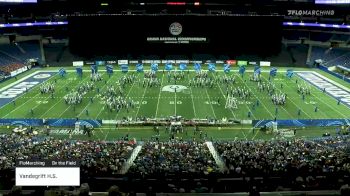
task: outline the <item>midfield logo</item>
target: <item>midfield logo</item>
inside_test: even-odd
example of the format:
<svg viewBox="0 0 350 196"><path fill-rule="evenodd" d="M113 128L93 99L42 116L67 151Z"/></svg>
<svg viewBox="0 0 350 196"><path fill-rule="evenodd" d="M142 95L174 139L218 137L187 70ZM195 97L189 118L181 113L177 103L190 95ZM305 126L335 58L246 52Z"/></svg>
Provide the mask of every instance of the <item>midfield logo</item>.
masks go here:
<svg viewBox="0 0 350 196"><path fill-rule="evenodd" d="M162 91L167 92L182 92L186 93L188 89L186 86L180 85L166 85L168 86L164 86L162 89Z"/></svg>

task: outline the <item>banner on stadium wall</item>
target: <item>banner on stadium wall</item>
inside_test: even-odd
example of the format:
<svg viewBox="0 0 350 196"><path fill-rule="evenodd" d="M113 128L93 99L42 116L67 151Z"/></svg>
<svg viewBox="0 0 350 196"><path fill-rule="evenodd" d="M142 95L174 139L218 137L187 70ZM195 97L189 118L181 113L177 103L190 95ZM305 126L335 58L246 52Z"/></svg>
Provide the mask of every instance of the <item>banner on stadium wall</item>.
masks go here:
<svg viewBox="0 0 350 196"><path fill-rule="evenodd" d="M73 61L73 66L75 67L79 67L84 66L84 61Z"/></svg>
<svg viewBox="0 0 350 196"><path fill-rule="evenodd" d="M197 61L190 61L190 63L197 63L202 64L203 62L204 61L199 61L195 60Z"/></svg>
<svg viewBox="0 0 350 196"><path fill-rule="evenodd" d="M226 63L224 61L220 60L214 62L217 64L221 64Z"/></svg>
<svg viewBox="0 0 350 196"><path fill-rule="evenodd" d="M162 65L163 64L172 63L176 63L176 61L174 60L161 60Z"/></svg>
<svg viewBox="0 0 350 196"><path fill-rule="evenodd" d="M79 122L81 126L96 127L100 127L102 123L102 121L100 120L79 120L77 121L74 119L48 119L47 121L46 119L46 124L50 126L70 126L68 127L75 126L75 125L76 122Z"/></svg>
<svg viewBox="0 0 350 196"><path fill-rule="evenodd" d="M151 60L142 60L142 63L147 64L151 63Z"/></svg>
<svg viewBox="0 0 350 196"><path fill-rule="evenodd" d="M107 64L116 64L118 62L114 61L107 61Z"/></svg>
<svg viewBox="0 0 350 196"><path fill-rule="evenodd" d="M142 61L136 60L130 60L129 63L131 64L135 64L142 63Z"/></svg>
<svg viewBox="0 0 350 196"><path fill-rule="evenodd" d="M181 64L182 63L187 64L191 61L187 60L176 60L176 64Z"/></svg>
<svg viewBox="0 0 350 196"><path fill-rule="evenodd" d="M123 65L128 64L128 60L118 60L118 65Z"/></svg>
<svg viewBox="0 0 350 196"><path fill-rule="evenodd" d="M0 119L0 126L20 126L18 125L27 126L42 126L43 124L43 120L41 119Z"/></svg>
<svg viewBox="0 0 350 196"><path fill-rule="evenodd" d="M237 61L235 60L227 60L226 63L230 65L236 65L237 63Z"/></svg>
<svg viewBox="0 0 350 196"><path fill-rule="evenodd" d="M298 127L317 126L322 127L333 126L337 126L350 125L350 119L297 119L293 120L277 120L278 127L279 126L285 126ZM266 125L267 127L271 126L274 121L275 120L253 120L253 126L256 127L261 127Z"/></svg>
<svg viewBox="0 0 350 196"><path fill-rule="evenodd" d="M253 66L258 64L256 63L258 62L253 61L251 62L248 63L248 64Z"/></svg>
<svg viewBox="0 0 350 196"><path fill-rule="evenodd" d="M107 63L104 61L96 61L96 65L99 66L103 66Z"/></svg>
<svg viewBox="0 0 350 196"><path fill-rule="evenodd" d="M248 61L238 61L237 64L239 66L247 66L248 65Z"/></svg>
<svg viewBox="0 0 350 196"><path fill-rule="evenodd" d="M24 72L28 70L27 66L25 66L23 67L18 69L14 71L10 72L10 76L12 77Z"/></svg>
<svg viewBox="0 0 350 196"><path fill-rule="evenodd" d="M94 65L96 63L93 61L85 61L85 63L84 61L85 65Z"/></svg>
<svg viewBox="0 0 350 196"><path fill-rule="evenodd" d="M271 66L271 62L267 61L260 61L260 66Z"/></svg>
<svg viewBox="0 0 350 196"><path fill-rule="evenodd" d="M74 127L76 122L77 122L76 119L49 119L45 120L45 124L43 119L0 119L0 126L8 126L6 125L13 126L20 126L18 125L27 126L41 126L46 125L51 126L73 127ZM91 127L100 127L103 121L99 120L79 120L81 126L85 125Z"/></svg>

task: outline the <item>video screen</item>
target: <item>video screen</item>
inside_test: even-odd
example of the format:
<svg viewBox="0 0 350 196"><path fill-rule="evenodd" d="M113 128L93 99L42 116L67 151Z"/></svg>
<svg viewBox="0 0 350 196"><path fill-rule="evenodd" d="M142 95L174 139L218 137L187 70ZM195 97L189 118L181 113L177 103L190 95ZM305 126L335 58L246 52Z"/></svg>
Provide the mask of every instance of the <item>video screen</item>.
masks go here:
<svg viewBox="0 0 350 196"><path fill-rule="evenodd" d="M318 4L350 4L350 0L315 0L315 3Z"/></svg>
<svg viewBox="0 0 350 196"><path fill-rule="evenodd" d="M73 53L82 53L94 55L98 53L104 54L108 53L124 55L131 54L135 56L139 55L156 54L163 56L174 54L187 55L194 53L204 53L231 54L243 52L251 53L262 52L272 52L278 50L281 40L281 31L282 23L280 17L257 17L215 16L187 15L164 15L160 16L146 15L121 15L119 16L79 17L70 17L69 22L70 48Z"/></svg>

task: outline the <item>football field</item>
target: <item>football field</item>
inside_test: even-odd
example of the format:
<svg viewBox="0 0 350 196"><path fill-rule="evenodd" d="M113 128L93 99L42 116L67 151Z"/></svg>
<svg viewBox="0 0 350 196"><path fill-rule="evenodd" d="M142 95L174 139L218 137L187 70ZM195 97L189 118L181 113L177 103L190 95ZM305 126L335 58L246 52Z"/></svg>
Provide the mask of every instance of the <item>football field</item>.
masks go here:
<svg viewBox="0 0 350 196"><path fill-rule="evenodd" d="M343 103L338 103L337 99L322 91L300 77L297 73L290 79L285 76L285 71L280 71L276 77L271 78L271 82L275 87L275 93L280 94L285 93L287 97L286 103L282 105L274 105L269 94L265 91L258 91L258 83L250 80L253 70L248 70L243 77L239 75L237 70L232 70L229 74L219 70L215 72L208 72L208 76L215 83L210 87L197 87L190 83L197 74L192 70L183 72L185 77L176 81L168 78L167 72L157 71L156 76L160 84L152 87L143 85L144 74L131 70L126 74L116 70L110 77L104 70L100 71L102 81L94 82L92 90L84 93L80 104L70 105L66 103L64 97L69 93L76 90L80 86L90 81L90 70L84 70L82 78L76 75L75 70L67 68L67 73L65 77L58 76L57 70L51 69L53 75L42 83L52 82L55 87L55 93L41 94L40 89L41 84L37 84L20 94L9 99L7 103L0 106L0 118L10 119L19 118L37 118L42 119L57 118L70 118L89 119L110 120L121 119L125 117L135 119L136 117L163 118L176 115L189 119L204 119L208 118L219 119L252 120L275 119L327 119L350 118L350 107ZM121 77L135 75L136 79L122 88L124 97L133 103L133 107L127 109L123 108L119 111L108 109L101 95L110 86L118 87ZM245 99L236 97L236 108L225 108L227 92L231 87L245 89L251 92L250 97ZM312 94L305 96L303 101L302 95L298 93L298 85L307 86ZM261 74L262 83L269 84L269 70L265 69ZM1 93L17 85L19 80L2 87ZM235 83L229 85L221 81L226 77L234 77ZM41 73L39 71L27 76L31 77ZM343 83L346 89L350 86Z"/></svg>

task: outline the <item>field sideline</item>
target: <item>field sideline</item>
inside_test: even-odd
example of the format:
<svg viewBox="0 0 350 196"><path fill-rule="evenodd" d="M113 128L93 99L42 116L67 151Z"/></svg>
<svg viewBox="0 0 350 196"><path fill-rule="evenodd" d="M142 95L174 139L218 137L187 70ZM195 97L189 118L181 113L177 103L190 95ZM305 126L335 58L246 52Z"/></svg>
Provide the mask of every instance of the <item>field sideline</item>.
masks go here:
<svg viewBox="0 0 350 196"><path fill-rule="evenodd" d="M89 71L85 72L82 78L77 77L75 73L69 71L66 77L62 78L57 75L51 77L48 81L52 82L56 79L56 91L53 98L47 94L40 94L38 85L31 89L26 93L16 98L15 104L10 103L0 108L0 118L67 118L94 119L120 119L124 117L143 117L158 118L167 117L173 115L180 115L189 119L195 118L202 119L209 117L219 119L225 118L234 119L293 119L326 119L349 118L350 114L350 108L343 104L338 105L336 99L324 93L315 87L311 85L311 95L306 97L305 102L297 92L296 80L301 84L304 80L295 75L291 80L286 78L284 69L279 68L279 73L273 80L278 92L283 92L288 94L286 106L277 106L278 110L276 115L276 106L272 103L269 95L265 92L261 92L257 91L257 84L248 80L251 73L245 73L243 79L235 70L227 75L234 75L236 79L235 87L244 87L250 89L253 95L251 99L247 100L242 100L238 99L238 109L225 109L226 86L220 83L215 83L213 88L190 87L188 81L196 75L193 71L185 74L185 79L176 83L180 85L187 87L189 91L183 92L168 92L162 91L163 86L174 85L173 80L168 84L166 73L158 72L157 75L161 82L160 87L148 87L144 88L138 83L134 83L125 87L124 91L125 95L137 103L136 107L128 112L122 109L119 113L105 109L104 105L98 97L98 93L94 91L85 94L82 103L76 106L66 105L63 98L67 93L66 88L70 91L76 88L80 85L90 80ZM96 87L103 91L106 89L107 85L116 85L116 81L125 74L116 71L110 78L101 67L101 73L104 81L96 82ZM222 72L209 73L209 76L215 79L226 75ZM127 75L136 74L138 80L143 81L143 73L128 72ZM268 82L269 73L262 72L262 81ZM13 80L0 85L0 89L7 85L11 85ZM260 105L254 108L251 106L259 101ZM249 110L252 114L250 118L247 116ZM299 109L302 111L299 117L298 113ZM317 105L318 111L313 111ZM340 83L345 86L349 83ZM91 97L95 102L90 102ZM43 70L52 70L52 68ZM283 87L279 86L283 83Z"/></svg>

